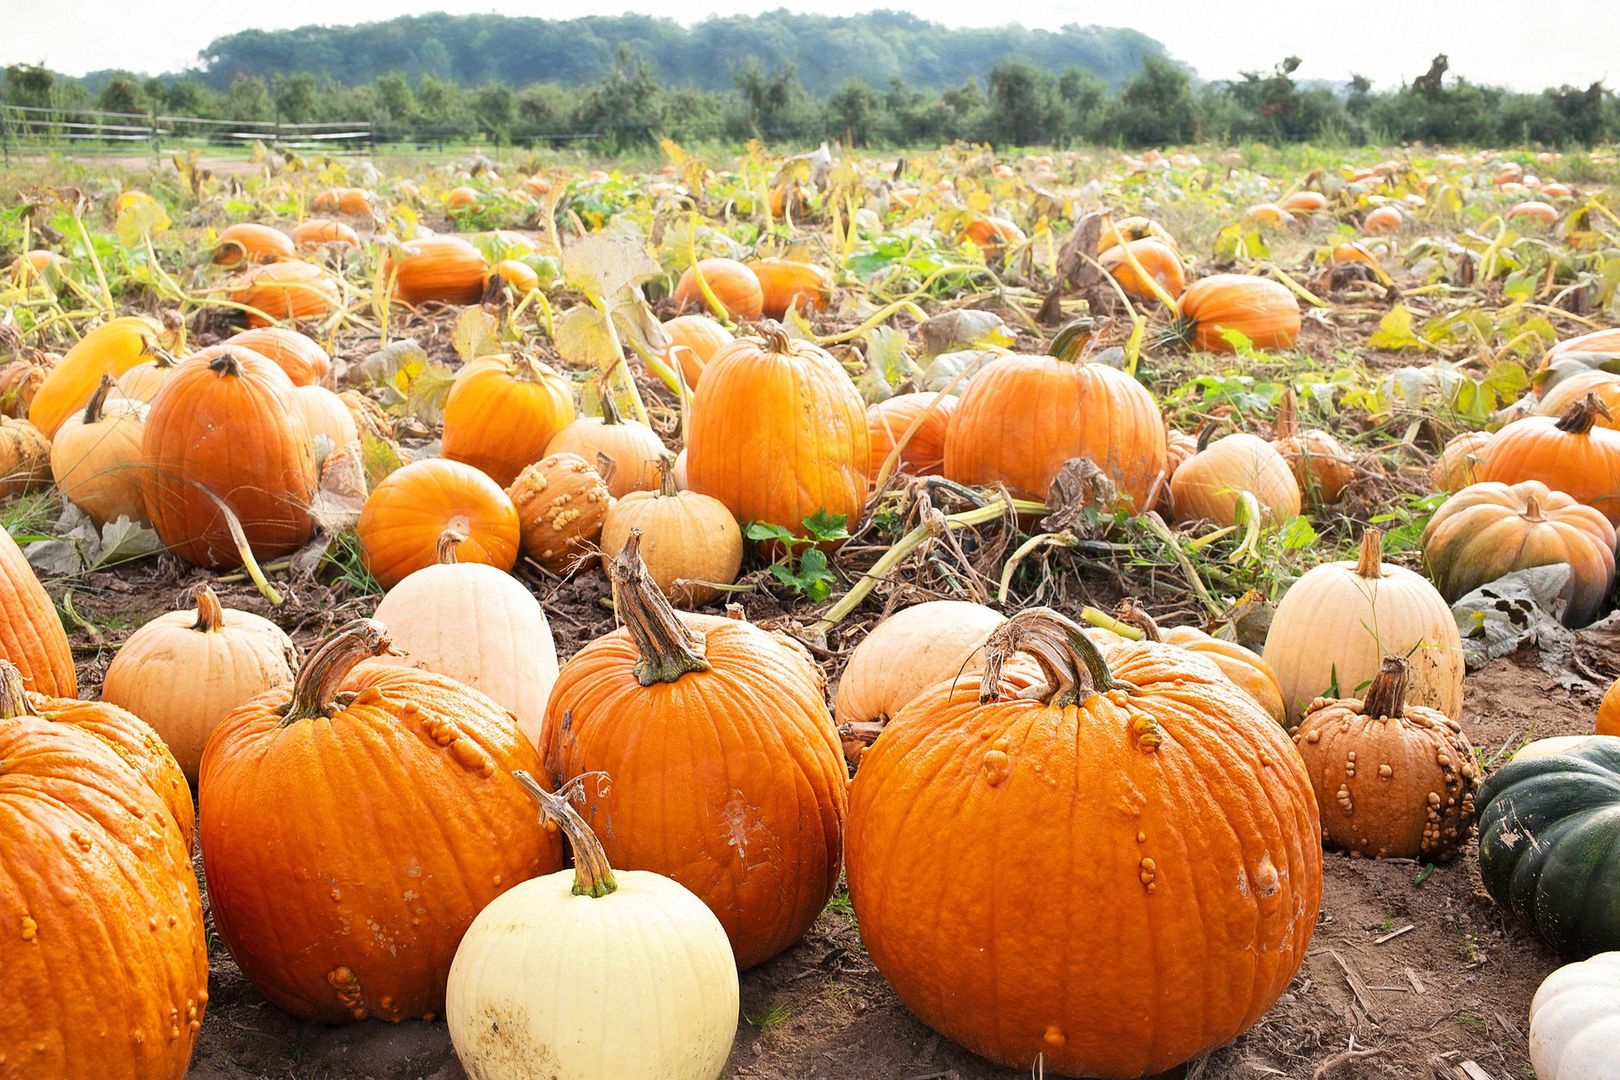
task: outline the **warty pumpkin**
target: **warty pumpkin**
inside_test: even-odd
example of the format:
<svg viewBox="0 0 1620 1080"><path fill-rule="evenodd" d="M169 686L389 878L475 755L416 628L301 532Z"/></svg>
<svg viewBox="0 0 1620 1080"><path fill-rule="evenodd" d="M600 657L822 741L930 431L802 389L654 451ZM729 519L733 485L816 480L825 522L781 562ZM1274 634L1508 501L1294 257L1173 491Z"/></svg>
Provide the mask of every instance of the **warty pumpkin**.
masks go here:
<svg viewBox="0 0 1620 1080"><path fill-rule="evenodd" d="M1476 471L1479 480L1514 484L1528 480L1538 481L1602 512L1611 522L1620 526L1620 431L1597 427L1595 422L1607 409L1595 394L1589 394L1556 418L1535 416L1517 420L1502 428L1485 448Z"/></svg>
<svg viewBox="0 0 1620 1080"><path fill-rule="evenodd" d="M1350 451L1335 436L1319 429L1309 428L1301 430L1298 423L1297 401L1291 389L1285 393L1279 406L1273 445L1287 463L1305 500L1313 505L1322 506L1338 504L1345 489L1355 477L1355 463Z"/></svg>
<svg viewBox="0 0 1620 1080"><path fill-rule="evenodd" d="M343 302L338 283L329 272L311 262L281 261L260 266L245 273L230 293L230 300L251 309L246 316L250 327L266 327L278 320L295 321L322 318L337 310Z"/></svg>
<svg viewBox="0 0 1620 1080"><path fill-rule="evenodd" d="M135 522L146 522L141 476L145 464L143 446L146 406L135 400L108 396L115 390L112 376L104 376L101 386L87 404L83 413L71 417L60 426L49 448L49 471L62 495L100 524L126 517Z"/></svg>
<svg viewBox="0 0 1620 1080"><path fill-rule="evenodd" d="M0 417L0 499L40 488L51 483L51 440L29 421Z"/></svg>
<svg viewBox="0 0 1620 1080"><path fill-rule="evenodd" d="M1213 428L1206 429L1199 450L1177 469L1171 480L1172 501L1177 522L1208 520L1222 527L1237 524L1246 496L1251 496L1263 520L1276 524L1297 516L1301 509L1301 493L1290 465L1274 445L1248 433L1235 432L1209 442Z"/></svg>
<svg viewBox="0 0 1620 1080"><path fill-rule="evenodd" d="M282 327L262 327L243 331L226 340L223 344L247 348L270 360L282 369L295 386L323 385L330 386L332 382L332 359L325 349L310 337L293 329Z"/></svg>
<svg viewBox="0 0 1620 1080"><path fill-rule="evenodd" d="M1115 484L1121 505L1134 509L1144 508L1148 494L1166 468L1166 429L1150 392L1129 375L1106 365L1064 360L1049 356L1008 355L989 363L971 377L950 420L945 444L944 475L957 482L974 486L1003 484L1017 497L1042 500L1067 460L1088 458Z"/></svg>
<svg viewBox="0 0 1620 1080"><path fill-rule="evenodd" d="M379 269L378 287L391 286L393 296L406 304L415 305L433 301L449 304L477 304L483 296L488 266L482 254L470 243L458 236L434 235L403 244L399 258L392 255L384 259Z"/></svg>
<svg viewBox="0 0 1620 1080"><path fill-rule="evenodd" d="M366 568L384 588L391 588L411 573L438 563L439 540L448 528L465 537L457 549L458 561L486 564L507 572L515 564L519 540L519 517L512 501L494 481L470 465L442 458L420 459L393 472L375 486L363 507L357 529Z"/></svg>
<svg viewBox="0 0 1620 1080"><path fill-rule="evenodd" d="M304 249L313 249L331 245L338 245L355 248L360 246L359 236L352 227L343 222L332 219L316 218L299 223L291 229L290 236L295 246Z"/></svg>
<svg viewBox="0 0 1620 1080"><path fill-rule="evenodd" d="M633 531L612 568L615 605L624 627L586 645L565 665L548 706L542 749L549 773L559 783L588 772L606 772L613 780L609 792L585 788L585 817L595 822L607 854L617 866L663 873L690 889L711 908L727 931L740 969L766 961L798 940L816 919L837 885L847 796L845 767L823 697L821 675L805 654L743 620L676 613L647 575Z"/></svg>
<svg viewBox="0 0 1620 1080"><path fill-rule="evenodd" d="M1293 737L1314 789L1321 814L1324 843L1356 856L1417 859L1426 862L1448 862L1467 839L1474 820L1479 774L1470 742L1456 721L1433 709L1404 702L1409 666L1401 657L1387 657L1361 698L1317 699L1305 713Z"/></svg>
<svg viewBox="0 0 1620 1080"><path fill-rule="evenodd" d="M1539 984L1530 1006L1529 1054L1537 1080L1616 1080L1620 1075L1614 1051L1620 1036L1620 951L1601 953L1589 959L1560 967Z"/></svg>
<svg viewBox="0 0 1620 1080"><path fill-rule="evenodd" d="M1222 330L1239 331L1258 349L1291 348L1300 330L1301 318L1297 299L1284 285L1270 279L1240 274L1218 274L1200 279L1189 286L1180 298L1175 333L1197 350L1224 353L1235 352L1235 346L1222 335Z"/></svg>
<svg viewBox="0 0 1620 1080"><path fill-rule="evenodd" d="M288 235L272 227L255 223L237 223L227 227L219 234L212 260L215 264L227 267L238 267L250 264L275 262L284 259L293 259L296 254L293 241Z"/></svg>
<svg viewBox="0 0 1620 1080"><path fill-rule="evenodd" d="M652 581L675 603L684 608L706 603L723 594L720 587L734 584L741 565L744 539L732 513L717 499L695 492L677 490L674 478L674 457L666 451L658 464L660 478L658 491L631 491L611 504L603 521L600 543L604 573L611 573L612 563L634 530L641 534L640 552Z"/></svg>
<svg viewBox="0 0 1620 1080"><path fill-rule="evenodd" d="M523 879L561 869L559 842L525 821L528 797L509 773L539 770L539 759L510 714L479 692L437 673L363 661L388 649L386 630L375 620L359 620L334 634L308 658L292 687L269 691L235 710L210 738L203 757L201 783L202 852L216 928L242 972L272 1003L306 1020L339 1024L372 1017L393 1022L442 1015L447 975L456 946L478 911Z"/></svg>
<svg viewBox="0 0 1620 1080"><path fill-rule="evenodd" d="M673 297L676 307L683 308L690 306L704 312L709 311L709 304L696 275L700 273L710 292L734 321L753 321L762 317L764 302L763 290L758 277L746 264L729 258L705 258L685 270L679 279Z"/></svg>
<svg viewBox="0 0 1620 1080"><path fill-rule="evenodd" d="M1126 293L1137 299L1152 300L1157 296L1138 273L1138 266L1173 299L1179 297L1186 287L1185 270L1175 249L1156 239L1146 238L1111 247L1099 256L1099 263L1119 284Z"/></svg>
<svg viewBox="0 0 1620 1080"><path fill-rule="evenodd" d="M487 564L458 562L457 551L467 537L449 528L440 536L436 564L414 571L388 591L376 608L375 618L388 628L394 654L404 663L454 678L480 691L514 715L520 731L531 744L537 746L548 697L559 673L555 642L546 616L532 593L508 573Z"/></svg>
<svg viewBox="0 0 1620 1080"><path fill-rule="evenodd" d="M527 355L485 357L463 367L455 378L445 404L442 449L444 457L480 468L499 486L509 486L524 468L547 455L547 445L576 418L570 383L553 368Z"/></svg>
<svg viewBox="0 0 1620 1080"><path fill-rule="evenodd" d="M293 387L281 369L262 356L243 348L221 344L195 353L176 370L150 406L142 442L146 467L139 471L146 516L171 552L192 564L216 569L239 566L242 560L216 498L234 513L255 556L261 559L287 554L304 545L315 529L309 512L317 482L311 437L292 401Z"/></svg>
<svg viewBox="0 0 1620 1080"><path fill-rule="evenodd" d="M1587 626L1601 613L1615 578L1616 530L1601 513L1535 480L1509 485L1497 482L1481 482L1458 491L1436 510L1424 530L1422 541L1425 568L1441 594L1450 602L1513 571L1552 564L1568 565L1572 574L1563 594L1562 622L1571 627Z"/></svg>
<svg viewBox="0 0 1620 1080"><path fill-rule="evenodd" d="M1016 1070L1041 1059L1048 1073L1125 1078L1157 1073L1228 1042L1255 1022L1287 987L1305 957L1321 900L1321 850L1316 806L1305 771L1283 731L1210 663L1184 651L1153 643L1125 644L1105 662L1078 626L1047 608L1017 613L990 636L987 670L936 687L901 710L863 759L851 789L847 879L864 942L877 967L909 1009L931 1027L977 1053ZM1045 684L1016 694L1000 676L1020 652L1040 664ZM1018 882L1019 903L1004 903L1008 882Z"/></svg>
<svg viewBox="0 0 1620 1080"><path fill-rule="evenodd" d="M946 441L950 419L960 401L957 396L928 392L896 394L867 407L866 416L870 449L869 482L875 486L883 469L897 446L901 447L891 472L920 476L937 476L943 473Z"/></svg>
<svg viewBox="0 0 1620 1080"><path fill-rule="evenodd" d="M1428 580L1408 569L1382 562L1382 533L1370 527L1363 533L1358 560L1319 564L1300 577L1284 593L1269 628L1263 655L1276 673L1290 720L1295 722L1317 697L1345 697L1371 681L1386 655L1406 656L1411 666L1406 699L1413 704L1433 708L1453 719L1461 718L1464 659L1457 625L1445 600Z"/></svg>
<svg viewBox="0 0 1620 1080"><path fill-rule="evenodd" d="M565 574L583 564L601 534L607 514L614 501L600 474L586 461L573 453L549 455L523 470L507 491L518 515L522 555L554 573Z"/></svg>
<svg viewBox="0 0 1620 1080"><path fill-rule="evenodd" d="M670 342L663 359L673 368L678 367L688 388L694 390L698 385L703 369L718 351L735 340L734 335L716 320L704 315L681 315L663 322L663 329Z"/></svg>
<svg viewBox="0 0 1620 1080"><path fill-rule="evenodd" d="M13 666L0 664L0 888L0 910L6 917L6 933L0 936L0 970L5 971L6 993L0 997L0 1066L6 1076L36 1080L179 1080L185 1075L208 1000L204 920L186 837L163 797L113 743L78 723L50 721L35 715Z"/></svg>
<svg viewBox="0 0 1620 1080"><path fill-rule="evenodd" d="M182 330L175 327L166 329L146 316L124 316L109 321L85 334L51 370L35 394L28 411L28 419L50 439L67 417L82 410L99 385L103 375L119 376L162 350L178 345Z"/></svg>
<svg viewBox="0 0 1620 1080"><path fill-rule="evenodd" d="M1494 437L1494 433L1479 431L1460 433L1446 443L1431 470L1431 479L1437 491L1447 493L1454 492L1478 481L1478 463L1485 448Z"/></svg>
<svg viewBox="0 0 1620 1080"><path fill-rule="evenodd" d="M41 351L24 351L0 366L0 416L26 419L35 395L43 385L49 373L58 361L54 355Z"/></svg>
<svg viewBox="0 0 1620 1080"><path fill-rule="evenodd" d="M831 275L821 267L807 262L782 259L753 260L746 264L759 281L761 289L761 308L763 316L780 319L785 316L788 310L796 308L802 315L827 308L833 284Z"/></svg>
<svg viewBox="0 0 1620 1080"><path fill-rule="evenodd" d="M74 697L78 692L75 668L69 643L56 608L21 550L5 529L0 527L0 660L8 661L19 669L29 690L51 696Z"/></svg>
<svg viewBox="0 0 1620 1080"><path fill-rule="evenodd" d="M161 736L187 780L196 783L208 736L235 708L267 690L291 684L299 655L291 639L275 624L253 613L223 607L209 585L195 590L195 608L165 613L141 626L119 648L108 667L102 686L102 699L141 717Z"/></svg>
<svg viewBox="0 0 1620 1080"><path fill-rule="evenodd" d="M612 495L621 498L633 492L653 491L660 486L660 463L667 452L662 440L643 422L621 418L610 393L599 395L601 416L583 416L573 420L554 435L544 447L544 457L567 452L579 456L601 471Z"/></svg>
<svg viewBox="0 0 1620 1080"><path fill-rule="evenodd" d="M845 515L852 529L864 511L870 455L864 404L847 374L829 354L813 343L791 340L776 323L765 324L764 339L742 338L718 352L707 366L692 405L687 435L687 472L691 489L720 499L740 522L758 520L801 532L803 518L822 510L831 515Z"/></svg>

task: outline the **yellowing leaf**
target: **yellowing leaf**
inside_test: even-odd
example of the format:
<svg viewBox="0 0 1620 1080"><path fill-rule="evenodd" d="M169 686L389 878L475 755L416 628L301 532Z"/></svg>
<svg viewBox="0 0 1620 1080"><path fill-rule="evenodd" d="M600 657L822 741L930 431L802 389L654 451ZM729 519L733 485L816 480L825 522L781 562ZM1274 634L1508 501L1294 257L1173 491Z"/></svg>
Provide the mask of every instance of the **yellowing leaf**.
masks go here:
<svg viewBox="0 0 1620 1080"><path fill-rule="evenodd" d="M482 357L499 354L502 350L499 338L499 321L482 307L471 306L464 309L458 319L452 335L452 345L464 363L470 363Z"/></svg>
<svg viewBox="0 0 1620 1080"><path fill-rule="evenodd" d="M595 299L615 298L624 290L661 275L664 271L648 252L644 243L634 238L596 233L585 236L567 247L563 254L564 275L568 284Z"/></svg>
<svg viewBox="0 0 1620 1080"><path fill-rule="evenodd" d="M1369 347L1396 350L1412 348L1422 349L1425 343L1414 332L1411 311L1404 305L1397 305L1381 319L1379 329L1372 334L1368 341Z"/></svg>
<svg viewBox="0 0 1620 1080"><path fill-rule="evenodd" d="M171 225L171 220L160 203L150 199L136 201L128 205L116 216L115 231L121 243L127 248L140 244L144 235L158 235L166 231Z"/></svg>
<svg viewBox="0 0 1620 1080"><path fill-rule="evenodd" d="M562 359L570 365L607 371L622 360L622 352L606 315L594 307L580 304L563 313L556 321L554 342Z"/></svg>

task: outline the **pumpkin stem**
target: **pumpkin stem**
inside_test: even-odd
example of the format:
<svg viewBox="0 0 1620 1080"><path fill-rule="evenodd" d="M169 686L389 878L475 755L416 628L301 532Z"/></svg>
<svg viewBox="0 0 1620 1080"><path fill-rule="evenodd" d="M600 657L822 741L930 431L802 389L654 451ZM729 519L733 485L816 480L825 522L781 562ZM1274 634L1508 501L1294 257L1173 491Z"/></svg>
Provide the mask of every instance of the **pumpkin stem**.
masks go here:
<svg viewBox="0 0 1620 1080"><path fill-rule="evenodd" d="M100 421L109 392L115 384L115 380L111 374L103 374L95 391L87 403L82 420L85 425L92 425Z"/></svg>
<svg viewBox="0 0 1620 1080"><path fill-rule="evenodd" d="M789 352L791 347L791 339L782 324L773 320L763 320L759 325L759 330L763 337L765 345L765 351L772 353L780 354Z"/></svg>
<svg viewBox="0 0 1620 1080"><path fill-rule="evenodd" d="M666 450L659 458L657 462L660 484L659 493L660 497L673 497L679 494L675 480L675 468L676 456Z"/></svg>
<svg viewBox="0 0 1620 1080"><path fill-rule="evenodd" d="M583 785L586 778L598 778L600 792L606 787L606 773L585 773L571 779L554 794L547 791L526 771L518 770L512 773L513 778L539 803L541 824L561 829L573 851L575 871L572 893L577 896L600 898L617 891L617 883L603 847L587 823L573 805L573 800L584 796Z"/></svg>
<svg viewBox="0 0 1620 1080"><path fill-rule="evenodd" d="M1362 712L1365 716L1373 718L1401 718L1404 714L1405 700L1410 668L1406 660L1397 656L1387 656L1383 659L1379 672L1374 677L1364 698Z"/></svg>
<svg viewBox="0 0 1620 1080"><path fill-rule="evenodd" d="M0 659L0 720L5 720L38 715L28 700L24 681L20 670L10 661Z"/></svg>
<svg viewBox="0 0 1620 1080"><path fill-rule="evenodd" d="M1533 494L1526 497L1524 509L1522 515L1526 521L1535 522L1540 522L1544 520L1539 501Z"/></svg>
<svg viewBox="0 0 1620 1080"><path fill-rule="evenodd" d="M1215 417L1205 422L1199 430L1196 441L1196 453L1201 453L1206 450L1212 441L1215 433L1225 422L1225 417Z"/></svg>
<svg viewBox="0 0 1620 1080"><path fill-rule="evenodd" d="M1359 555L1355 571L1359 577L1370 579L1378 579L1383 577L1382 564L1382 547L1381 530L1370 526L1362 534Z"/></svg>
<svg viewBox="0 0 1620 1080"><path fill-rule="evenodd" d="M390 644L386 628L374 619L357 619L333 634L309 658L297 674L288 703L280 709L283 719L279 726L285 727L301 720L330 716L339 699L338 688L352 669L363 660L386 652Z"/></svg>
<svg viewBox="0 0 1620 1080"><path fill-rule="evenodd" d="M1599 416L1612 420L1612 413L1596 393L1589 393L1580 400L1572 403L1557 421L1556 426L1560 431L1578 435L1586 434L1596 423Z"/></svg>
<svg viewBox="0 0 1620 1080"><path fill-rule="evenodd" d="M675 682L688 673L709 670L710 666L704 658L704 639L688 630L649 574L639 552L641 529L632 529L623 548L612 563L611 577L614 606L630 635L640 658L634 673L642 686Z"/></svg>
<svg viewBox="0 0 1620 1080"><path fill-rule="evenodd" d="M440 565L456 565L459 561L456 549L469 539L468 534L464 531L453 528L447 528L440 535L436 544L436 562Z"/></svg>
<svg viewBox="0 0 1620 1080"><path fill-rule="evenodd" d="M1297 437L1298 429L1298 415L1297 402L1292 387L1285 389L1279 404L1275 427L1274 441L1281 441Z"/></svg>
<svg viewBox="0 0 1620 1080"><path fill-rule="evenodd" d="M1114 614L1121 622L1135 627L1141 631L1145 640L1159 642L1163 640L1160 628L1156 622L1142 606L1134 598L1128 597L1121 600L1116 606Z"/></svg>
<svg viewBox="0 0 1620 1080"><path fill-rule="evenodd" d="M605 426L619 425L623 423L622 417L611 393L604 392L598 394L602 412L601 420Z"/></svg>
<svg viewBox="0 0 1620 1080"><path fill-rule="evenodd" d="M1087 317L1081 317L1070 322L1058 330L1051 340L1049 352L1055 358L1068 362L1077 362L1082 351L1090 341L1095 329L1095 320Z"/></svg>
<svg viewBox="0 0 1620 1080"><path fill-rule="evenodd" d="M235 377L241 375L241 360L231 351L227 349L221 351L220 355L214 358L209 364L209 369L219 375Z"/></svg>
<svg viewBox="0 0 1620 1080"><path fill-rule="evenodd" d="M194 599L197 610L197 620L192 629L206 633L216 632L224 625L224 615L222 606L216 594L209 585L205 584L198 587L194 592Z"/></svg>
<svg viewBox="0 0 1620 1080"><path fill-rule="evenodd" d="M1002 671L1006 662L1019 652L1030 655L1042 669L1046 685L1020 696L1032 696L1044 703L1061 707L1081 704L1094 694L1109 691L1117 685L1102 655L1077 624L1053 609L1040 606L1017 613L992 632L986 641L987 661L980 691L981 704L1001 699Z"/></svg>

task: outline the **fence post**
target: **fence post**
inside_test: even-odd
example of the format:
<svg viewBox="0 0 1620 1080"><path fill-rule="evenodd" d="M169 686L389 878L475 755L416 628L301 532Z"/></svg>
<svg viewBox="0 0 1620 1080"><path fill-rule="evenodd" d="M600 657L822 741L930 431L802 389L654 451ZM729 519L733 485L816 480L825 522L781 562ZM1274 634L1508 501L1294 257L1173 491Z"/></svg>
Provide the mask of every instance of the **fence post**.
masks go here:
<svg viewBox="0 0 1620 1080"><path fill-rule="evenodd" d="M152 103L150 107L149 120L152 152L155 169L160 167L162 150L160 133L158 124L156 104Z"/></svg>
<svg viewBox="0 0 1620 1080"><path fill-rule="evenodd" d="M3 157L4 163L9 166L10 162L10 134L4 96L0 93L0 153Z"/></svg>

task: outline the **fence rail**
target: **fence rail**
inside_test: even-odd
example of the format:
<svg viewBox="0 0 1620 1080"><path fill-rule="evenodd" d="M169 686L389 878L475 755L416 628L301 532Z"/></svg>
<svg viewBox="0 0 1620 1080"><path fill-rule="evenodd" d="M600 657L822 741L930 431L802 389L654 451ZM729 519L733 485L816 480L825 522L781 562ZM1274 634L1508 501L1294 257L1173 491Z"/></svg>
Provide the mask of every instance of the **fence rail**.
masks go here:
<svg viewBox="0 0 1620 1080"><path fill-rule="evenodd" d="M11 152L88 152L99 146L122 149L137 143L147 143L156 157L171 149L201 144L211 146L246 146L256 142L293 150L368 152L375 146L376 134L370 120L295 123L278 121L232 120L86 109L57 109L0 102L0 147L8 160Z"/></svg>

